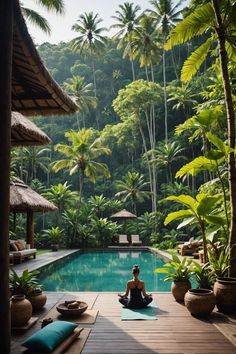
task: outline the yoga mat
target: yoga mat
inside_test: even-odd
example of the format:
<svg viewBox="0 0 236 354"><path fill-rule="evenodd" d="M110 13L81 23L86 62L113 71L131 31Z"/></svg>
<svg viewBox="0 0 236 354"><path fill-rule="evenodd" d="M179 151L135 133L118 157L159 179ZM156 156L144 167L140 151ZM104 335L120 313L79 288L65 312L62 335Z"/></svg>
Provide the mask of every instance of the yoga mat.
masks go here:
<svg viewBox="0 0 236 354"><path fill-rule="evenodd" d="M122 315L121 313L122 320L157 320L156 314L157 312L157 306L155 302L156 301L152 301L147 307L139 309L132 309L124 307L122 309Z"/></svg>

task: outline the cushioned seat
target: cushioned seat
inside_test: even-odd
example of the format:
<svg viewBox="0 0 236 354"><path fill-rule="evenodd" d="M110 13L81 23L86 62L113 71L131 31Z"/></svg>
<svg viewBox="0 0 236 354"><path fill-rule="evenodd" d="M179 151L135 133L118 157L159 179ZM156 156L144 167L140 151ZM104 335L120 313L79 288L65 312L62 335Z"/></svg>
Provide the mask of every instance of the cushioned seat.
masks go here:
<svg viewBox="0 0 236 354"><path fill-rule="evenodd" d="M33 248L26 248L26 242L23 240L10 240L10 253L12 258L13 256L13 262L20 263L25 259L30 257L33 256L33 258L36 258L36 255L37 249Z"/></svg>
<svg viewBox="0 0 236 354"><path fill-rule="evenodd" d="M178 245L177 251L182 255L180 256L188 255L192 255L193 253L197 253L199 248L202 244L202 243L201 239L200 241L195 240L197 241L186 242L182 244Z"/></svg>

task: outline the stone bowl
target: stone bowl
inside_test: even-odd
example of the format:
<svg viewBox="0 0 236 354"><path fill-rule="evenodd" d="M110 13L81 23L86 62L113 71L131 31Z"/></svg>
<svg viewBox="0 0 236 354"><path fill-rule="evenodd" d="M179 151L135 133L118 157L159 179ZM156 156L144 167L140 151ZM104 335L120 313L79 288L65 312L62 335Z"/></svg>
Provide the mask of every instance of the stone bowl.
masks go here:
<svg viewBox="0 0 236 354"><path fill-rule="evenodd" d="M87 310L88 306L88 304L84 302L80 301L77 301L79 305L79 307L78 308L68 309L65 303L61 303L56 307L57 311L63 315L64 316L76 316L80 315Z"/></svg>

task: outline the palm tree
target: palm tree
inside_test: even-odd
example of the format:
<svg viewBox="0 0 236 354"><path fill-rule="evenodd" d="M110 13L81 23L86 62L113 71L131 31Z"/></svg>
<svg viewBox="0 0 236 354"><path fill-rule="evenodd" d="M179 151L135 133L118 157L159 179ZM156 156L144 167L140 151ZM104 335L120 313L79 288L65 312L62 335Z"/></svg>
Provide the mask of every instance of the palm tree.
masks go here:
<svg viewBox="0 0 236 354"><path fill-rule="evenodd" d="M123 177L123 180L119 180L116 182L117 186L121 191L115 194L115 197L120 198L125 202L129 200L131 201L132 209L135 214L137 213L136 206L137 202L143 202L145 198L148 198L150 194L151 193L144 189L151 184L150 183L144 181L144 176L142 175L138 172L133 171L129 171L126 176Z"/></svg>
<svg viewBox="0 0 236 354"><path fill-rule="evenodd" d="M31 147L29 148L24 148L23 147L21 156L23 165L27 168L27 178L30 172L30 176L31 180L35 179L37 176L37 170L39 169L45 173L49 172L48 171L48 165L50 161L49 157L44 154L46 154L51 150L47 148L35 147Z"/></svg>
<svg viewBox="0 0 236 354"><path fill-rule="evenodd" d="M167 37L170 31L176 24L176 23L180 21L180 17L181 11L177 11L183 0L178 1L176 5L173 4L173 0L150 0L150 4L154 7L150 12L152 17L156 22L157 29L161 31L162 36L163 50L163 78L164 94L165 116L165 139L167 143L168 137L168 116L167 103L166 80L166 63L165 50L164 46Z"/></svg>
<svg viewBox="0 0 236 354"><path fill-rule="evenodd" d="M231 254L230 259L230 275L236 275L236 197L236 182L235 149L235 117L233 100L232 95L232 88L230 80L228 65L228 60L235 57L235 27L236 29L235 19L236 3L231 0L211 0L197 8L174 28L166 45L166 49L170 49L174 46L188 41L195 37L201 36L204 33L208 34L208 39L193 52L183 65L181 77L184 82L191 80L192 76L196 73L206 58L208 54L217 42L219 51L220 65L224 89L225 102L227 117L227 123L229 147L233 149L229 156L228 163L231 206L231 222L229 242L229 246Z"/></svg>
<svg viewBox="0 0 236 354"><path fill-rule="evenodd" d="M67 181L63 184L59 183L58 185L52 185L48 191L43 194L49 200L55 204L58 208L58 211L60 215L64 210L73 206L75 202L78 197L78 193L70 190L71 186L67 184Z"/></svg>
<svg viewBox="0 0 236 354"><path fill-rule="evenodd" d="M86 84L84 81L84 77L77 75L78 76L74 76L64 83L64 87L66 88L68 92L74 95L75 95L77 105L82 113L83 117L83 124L85 129L84 113L88 113L91 107L92 108L96 108L97 104L97 98L91 95L93 91L93 85L92 83Z"/></svg>
<svg viewBox="0 0 236 354"><path fill-rule="evenodd" d="M21 10L24 17L32 23L40 28L40 29L49 34L51 33L50 25L49 25L48 21L37 12L31 9L24 7L24 3L21 3ZM53 11L61 15L64 11L64 4L63 0L37 0L36 2L41 6L50 12Z"/></svg>
<svg viewBox="0 0 236 354"><path fill-rule="evenodd" d="M125 51L129 56L132 68L133 82L135 79L135 75L132 49L130 45L133 32L138 23L139 19L137 14L141 9L139 5L135 5L132 3L125 2L125 3L119 5L120 10L116 10L116 16L111 17L117 21L117 23L111 26L110 29L114 28L119 30L113 37L114 40L119 39L117 49L121 48L127 43Z"/></svg>
<svg viewBox="0 0 236 354"><path fill-rule="evenodd" d="M92 196L88 199L88 203L91 207L91 210L95 213L97 217L103 217L103 213L105 210L107 206L108 202L106 198L102 195L94 195L96 196Z"/></svg>
<svg viewBox="0 0 236 354"><path fill-rule="evenodd" d="M140 63L140 67L145 66L146 72L147 80L149 80L147 69L149 65L151 69L151 76L154 83L154 79L153 66L154 60L156 60L160 57L159 48L159 36L156 30L154 21L150 16L144 15L140 18L139 25L133 32L131 44L134 59L139 56Z"/></svg>
<svg viewBox="0 0 236 354"><path fill-rule="evenodd" d="M70 174L70 175L74 174L78 172L80 177L80 185L79 189L80 195L80 201L81 201L85 176L88 177L91 182L95 183L98 173L106 177L111 177L107 166L105 163L94 161L99 157L104 154L110 154L110 149L102 145L102 142L100 138L94 138L95 132L91 129L82 129L77 132L73 131L69 131L65 133L65 137L69 139L69 144L58 144L55 146L55 150L61 153L65 156L65 159L57 161L53 163L53 170L57 172L63 169L68 169Z"/></svg>
<svg viewBox="0 0 236 354"><path fill-rule="evenodd" d="M152 158L151 162L161 169L165 169L168 171L167 176L167 183L168 181L172 182L172 164L177 161L186 159L186 157L182 155L179 155L185 150L175 141L173 142L162 143L155 149L154 153L150 152L154 158Z"/></svg>
<svg viewBox="0 0 236 354"><path fill-rule="evenodd" d="M191 86L182 83L181 85L177 86L177 87L173 85L169 86L169 96L170 98L166 101L169 102L176 102L173 106L172 108L176 110L182 110L182 113L183 111L185 117L188 117L190 113L191 109L193 105L197 104L197 101L192 97L196 96L193 94Z"/></svg>
<svg viewBox="0 0 236 354"><path fill-rule="evenodd" d="M88 13L85 13L79 16L77 23L72 26L72 30L80 34L79 36L73 39L71 43L73 49L78 52L82 55L86 57L88 56L92 61L93 76L94 82L94 94L96 98L96 80L94 63L93 58L96 54L97 55L101 54L105 47L107 41L105 37L100 34L103 32L108 30L104 27L97 27L103 20L98 17L98 13L94 15L92 11Z"/></svg>

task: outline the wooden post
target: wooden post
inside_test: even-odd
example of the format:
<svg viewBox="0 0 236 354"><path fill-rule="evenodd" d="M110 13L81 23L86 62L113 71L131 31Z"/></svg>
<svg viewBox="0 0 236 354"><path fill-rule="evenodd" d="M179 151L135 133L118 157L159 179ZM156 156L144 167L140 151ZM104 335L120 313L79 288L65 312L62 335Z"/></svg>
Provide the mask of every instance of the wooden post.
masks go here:
<svg viewBox="0 0 236 354"><path fill-rule="evenodd" d="M29 210L27 212L27 236L26 238L27 244L30 244L32 249L33 247L34 249L34 226L33 215L33 211Z"/></svg>
<svg viewBox="0 0 236 354"><path fill-rule="evenodd" d="M13 232L16 233L16 213L14 210L13 215Z"/></svg>
<svg viewBox="0 0 236 354"><path fill-rule="evenodd" d="M9 201L10 195L9 191L10 181L10 141L11 129L11 94L12 72L12 59L13 27L13 6L14 0L1 0L0 3L0 122L1 126L0 131L0 268L1 272L0 291L0 334L1 352L5 354L10 354L10 322L9 287Z"/></svg>

